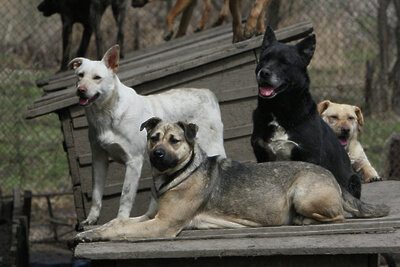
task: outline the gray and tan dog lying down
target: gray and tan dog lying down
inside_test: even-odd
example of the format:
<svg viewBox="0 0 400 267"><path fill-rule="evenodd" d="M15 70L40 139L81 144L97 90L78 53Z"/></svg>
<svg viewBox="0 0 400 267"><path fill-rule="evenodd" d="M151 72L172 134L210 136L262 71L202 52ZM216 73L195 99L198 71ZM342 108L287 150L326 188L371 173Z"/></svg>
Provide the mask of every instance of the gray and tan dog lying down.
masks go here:
<svg viewBox="0 0 400 267"><path fill-rule="evenodd" d="M74 243L127 238L162 237L174 237L186 228L199 229L255 227L297 224L330 223L346 221L343 214L344 210L356 217L377 217L386 216L390 209L384 205L374 205L361 202L346 191L342 191L332 174L322 167L304 162L293 162L241 163L218 157L208 157L194 141L198 127L194 124L188 124L183 122L167 123L158 118L151 118L142 124L141 129L147 129L147 148L153 170L154 190L159 206L158 212L154 218L143 222L137 222L127 218L118 218L100 227L80 233L74 238Z"/></svg>
<svg viewBox="0 0 400 267"><path fill-rule="evenodd" d="M360 108L356 106L352 105L335 103L328 100L324 100L318 104L318 111L323 120L330 126L338 138L341 144L348 154L351 161L352 167L356 172L361 172L364 182L369 182L380 181L382 180L375 169L373 168L366 155L363 148L358 140L358 135L361 131L364 124L364 119Z"/></svg>

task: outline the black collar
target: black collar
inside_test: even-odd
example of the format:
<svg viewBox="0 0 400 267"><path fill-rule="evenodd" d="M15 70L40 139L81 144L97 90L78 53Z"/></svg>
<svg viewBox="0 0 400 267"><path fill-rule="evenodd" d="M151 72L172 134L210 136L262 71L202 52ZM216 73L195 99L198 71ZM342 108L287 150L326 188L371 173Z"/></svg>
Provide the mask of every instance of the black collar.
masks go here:
<svg viewBox="0 0 400 267"><path fill-rule="evenodd" d="M192 164L195 157L195 152L194 149L190 159L185 165L185 166L174 173L170 175L165 175L165 182L158 188L156 188L155 181L154 179L153 181L155 192L155 197L159 198L160 196L169 190L177 186L188 178L193 172L197 170L197 169L200 165L195 167L195 169L185 175L181 176L183 177L178 177L187 170Z"/></svg>

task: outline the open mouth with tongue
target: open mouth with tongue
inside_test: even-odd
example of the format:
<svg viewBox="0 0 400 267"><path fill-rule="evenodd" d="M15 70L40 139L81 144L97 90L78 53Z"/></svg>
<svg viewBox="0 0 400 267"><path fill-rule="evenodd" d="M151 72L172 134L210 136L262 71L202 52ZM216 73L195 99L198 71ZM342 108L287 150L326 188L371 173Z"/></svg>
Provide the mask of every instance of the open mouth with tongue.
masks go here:
<svg viewBox="0 0 400 267"><path fill-rule="evenodd" d="M259 88L259 92L261 96L265 97L270 98L274 97L276 95L276 91L275 91L277 87L267 86L260 86Z"/></svg>
<svg viewBox="0 0 400 267"><path fill-rule="evenodd" d="M348 142L348 138L344 136L339 136L341 137L338 137L340 143L343 147L347 146Z"/></svg>
<svg viewBox="0 0 400 267"><path fill-rule="evenodd" d="M83 106L87 106L91 103L92 103L98 98L100 94L98 93L96 93L93 97L87 98L86 96L82 95L79 96L79 105Z"/></svg>

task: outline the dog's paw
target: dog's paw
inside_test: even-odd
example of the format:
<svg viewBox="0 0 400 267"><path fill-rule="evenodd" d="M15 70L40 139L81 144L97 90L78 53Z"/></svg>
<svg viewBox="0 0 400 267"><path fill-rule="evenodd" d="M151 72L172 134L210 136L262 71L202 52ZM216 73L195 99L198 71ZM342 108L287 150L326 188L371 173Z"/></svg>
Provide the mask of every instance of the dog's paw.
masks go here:
<svg viewBox="0 0 400 267"><path fill-rule="evenodd" d="M173 36L174 32L174 31L171 30L171 31L165 33L163 37L164 40L167 41L171 40Z"/></svg>
<svg viewBox="0 0 400 267"><path fill-rule="evenodd" d="M97 223L97 218L90 218L88 217L87 219L81 222L76 224L75 229L75 230L79 232L83 231L85 226L94 225Z"/></svg>
<svg viewBox="0 0 400 267"><path fill-rule="evenodd" d="M79 243L95 242L98 241L104 240L104 239L99 231L93 230L87 230L89 231L82 232L78 234L73 238L73 242L75 245L75 246Z"/></svg>
<svg viewBox="0 0 400 267"><path fill-rule="evenodd" d="M382 178L378 176L373 176L375 177L370 177L370 178L365 180L365 183L377 182L378 181L383 181L383 180Z"/></svg>

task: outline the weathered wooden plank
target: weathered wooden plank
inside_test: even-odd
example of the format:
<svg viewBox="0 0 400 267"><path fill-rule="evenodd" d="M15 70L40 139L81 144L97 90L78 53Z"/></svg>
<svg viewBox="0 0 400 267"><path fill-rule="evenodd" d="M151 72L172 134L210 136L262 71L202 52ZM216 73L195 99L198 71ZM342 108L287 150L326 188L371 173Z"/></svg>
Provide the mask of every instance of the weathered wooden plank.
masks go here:
<svg viewBox="0 0 400 267"><path fill-rule="evenodd" d="M84 128L88 127L88 123L86 117L84 116L80 116L82 117L73 118L72 120L74 129L83 128Z"/></svg>
<svg viewBox="0 0 400 267"><path fill-rule="evenodd" d="M155 55L161 54L171 50L177 50L187 45L192 43L196 43L200 42L205 39L209 39L222 34L231 33L232 30L230 25L219 27L218 28L208 29L200 33L195 34L190 36L190 38L182 38L174 39L168 42L131 52L126 55L125 58L120 61L121 65L124 65L132 61L138 60L142 58L147 58L151 57ZM73 77L73 72L69 70L70 71L66 71L54 74L53 76L44 78L36 81L37 86L40 87L67 77L68 78Z"/></svg>
<svg viewBox="0 0 400 267"><path fill-rule="evenodd" d="M347 266L356 267L378 267L378 254L349 254L347 255L294 255L256 256L231 256L227 257L223 256L196 258L178 258L146 259L114 260L106 260L92 261L91 263L93 267L105 267L112 266L116 267L135 266L147 267L160 266L164 266L185 267L189 266L204 267L214 266L225 267L240 267L244 266L259 267L293 266L300 267L320 266L329 267Z"/></svg>
<svg viewBox="0 0 400 267"><path fill-rule="evenodd" d="M227 156L228 157L234 160L242 162L251 161L256 161L252 148L250 141L250 133L249 136L225 140L224 145Z"/></svg>
<svg viewBox="0 0 400 267"><path fill-rule="evenodd" d="M229 128L224 130L224 138L225 140L230 139L242 137L246 137L252 134L253 126L252 124L247 124L247 125Z"/></svg>
<svg viewBox="0 0 400 267"><path fill-rule="evenodd" d="M340 234L327 236L323 235L299 236L273 237L269 238L255 237L233 239L229 240L223 239L214 239L208 242L204 240L170 240L154 242L102 242L86 243L80 244L76 247L74 256L79 258L96 259L127 259L160 258L187 258L229 256L258 256L281 255L301 255L324 254L365 254L388 253L395 253L399 251L400 237L400 231L395 232L374 234Z"/></svg>
<svg viewBox="0 0 400 267"><path fill-rule="evenodd" d="M43 105L39 107L31 108L26 112L25 117L26 119L30 119L53 112L58 110L69 106L77 104L77 100L74 96L73 98L67 98L63 100L51 103L52 104Z"/></svg>
<svg viewBox="0 0 400 267"><path fill-rule="evenodd" d="M80 116L85 116L85 111L83 107L77 105L75 106L71 106L69 109L69 111L71 118L82 117Z"/></svg>
<svg viewBox="0 0 400 267"><path fill-rule="evenodd" d="M81 189L82 188L78 185L79 186L73 186L73 192L75 207L76 212L78 221L82 221L82 220L86 219L86 213L84 203L83 195Z"/></svg>

